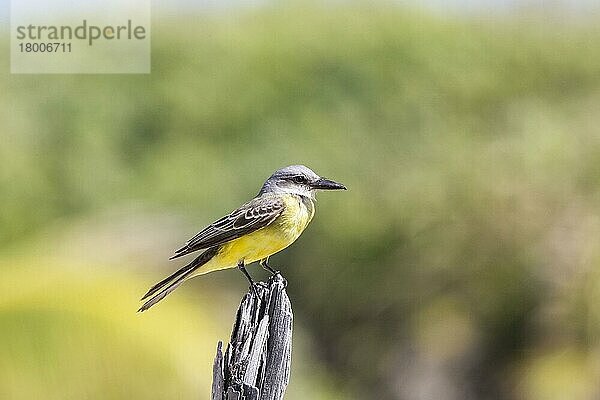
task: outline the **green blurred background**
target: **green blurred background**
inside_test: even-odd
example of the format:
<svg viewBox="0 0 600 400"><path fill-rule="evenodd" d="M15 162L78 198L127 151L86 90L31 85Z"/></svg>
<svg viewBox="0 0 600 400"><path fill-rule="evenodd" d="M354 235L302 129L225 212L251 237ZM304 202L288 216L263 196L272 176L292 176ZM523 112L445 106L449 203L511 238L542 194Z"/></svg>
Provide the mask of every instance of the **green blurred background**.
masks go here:
<svg viewBox="0 0 600 400"><path fill-rule="evenodd" d="M191 281L150 312L136 315L140 294L182 263L166 261L172 251L200 228L251 197L274 169L299 162L350 187L346 193L320 193L316 218L299 241L271 261L286 275L295 312L294 364L287 399L444 399L587 400L600 396L600 14L547 7L498 12L491 7L464 13L433 8L335 2L325 5L290 4L153 12L151 75L9 75L8 31L1 36L0 119L0 399L208 399L215 342L227 339L246 282L237 271L222 272ZM259 267L249 269L255 277L266 277Z"/></svg>

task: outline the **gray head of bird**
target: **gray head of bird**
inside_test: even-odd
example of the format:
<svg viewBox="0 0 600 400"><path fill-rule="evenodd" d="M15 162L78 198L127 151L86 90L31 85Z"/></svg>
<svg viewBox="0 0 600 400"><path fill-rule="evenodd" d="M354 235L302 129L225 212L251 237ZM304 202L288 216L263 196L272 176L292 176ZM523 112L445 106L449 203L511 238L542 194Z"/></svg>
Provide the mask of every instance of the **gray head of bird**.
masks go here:
<svg viewBox="0 0 600 400"><path fill-rule="evenodd" d="M344 185L318 175L309 168L303 165L294 165L282 168L274 172L266 181L260 190L259 195L267 193L282 194L295 194L311 198L314 198L317 190L344 190L348 189Z"/></svg>

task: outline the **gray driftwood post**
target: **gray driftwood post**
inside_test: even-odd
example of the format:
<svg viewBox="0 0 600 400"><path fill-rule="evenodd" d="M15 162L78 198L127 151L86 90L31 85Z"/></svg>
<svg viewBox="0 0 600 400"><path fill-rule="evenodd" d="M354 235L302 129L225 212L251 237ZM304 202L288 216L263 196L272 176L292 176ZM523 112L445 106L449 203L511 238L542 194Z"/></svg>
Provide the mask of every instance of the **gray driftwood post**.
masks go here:
<svg viewBox="0 0 600 400"><path fill-rule="evenodd" d="M233 328L230 341L224 354L222 350L222 342L218 343L213 369L212 400L282 400L289 380L291 361L293 315L290 302L285 289L286 281L278 274L271 277L267 283L254 284L255 293L251 289L242 299Z"/></svg>

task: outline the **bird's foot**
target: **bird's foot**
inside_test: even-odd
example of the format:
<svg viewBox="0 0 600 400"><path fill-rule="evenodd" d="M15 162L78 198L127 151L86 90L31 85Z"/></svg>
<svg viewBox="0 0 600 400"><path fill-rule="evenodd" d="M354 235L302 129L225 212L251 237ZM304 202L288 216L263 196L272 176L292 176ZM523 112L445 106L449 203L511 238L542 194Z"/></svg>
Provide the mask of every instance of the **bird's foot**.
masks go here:
<svg viewBox="0 0 600 400"><path fill-rule="evenodd" d="M249 287L249 288L256 297L260 299L261 298L261 294L265 292L264 291L268 289L268 285L266 283L262 282L253 282Z"/></svg>
<svg viewBox="0 0 600 400"><path fill-rule="evenodd" d="M276 273L271 276L269 280L270 281L281 281L283 284L284 288L287 288L288 283L284 276L279 272L281 271L276 271Z"/></svg>
<svg viewBox="0 0 600 400"><path fill-rule="evenodd" d="M280 271L273 269L270 265L269 267L268 262L266 258L265 260L261 260L260 264L263 268L264 269L270 272L272 276L280 274Z"/></svg>

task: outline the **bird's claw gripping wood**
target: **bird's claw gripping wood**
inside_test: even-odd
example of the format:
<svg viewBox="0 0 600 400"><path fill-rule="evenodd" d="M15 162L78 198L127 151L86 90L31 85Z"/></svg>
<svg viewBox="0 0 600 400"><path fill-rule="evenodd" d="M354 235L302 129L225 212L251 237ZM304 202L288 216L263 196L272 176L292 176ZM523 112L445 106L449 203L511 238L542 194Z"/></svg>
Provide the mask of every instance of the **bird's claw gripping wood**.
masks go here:
<svg viewBox="0 0 600 400"><path fill-rule="evenodd" d="M260 264L262 268L268 271L273 275L280 275L280 271L276 270L275 270L270 266L268 264L268 258L262 260L260 260L259 264Z"/></svg>
<svg viewBox="0 0 600 400"><path fill-rule="evenodd" d="M254 295L258 297L258 294L255 288L255 283L254 281L246 269L243 261L239 261L237 266L240 271L244 274L247 279L249 283L249 290L251 290L254 294Z"/></svg>

